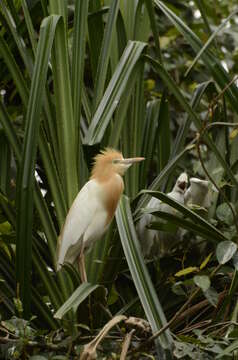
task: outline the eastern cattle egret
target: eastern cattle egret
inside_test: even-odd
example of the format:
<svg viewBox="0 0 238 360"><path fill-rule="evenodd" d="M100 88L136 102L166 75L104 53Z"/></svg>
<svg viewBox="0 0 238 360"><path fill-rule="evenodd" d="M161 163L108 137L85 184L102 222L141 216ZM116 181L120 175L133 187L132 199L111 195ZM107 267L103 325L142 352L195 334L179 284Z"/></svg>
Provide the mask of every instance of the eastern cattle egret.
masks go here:
<svg viewBox="0 0 238 360"><path fill-rule="evenodd" d="M147 227L152 221L156 221L156 217L149 213L143 215L140 220L136 228L137 230L139 239L141 244L142 252L145 257L158 256L164 255L171 245L173 239L171 235L168 235L161 231L156 230L147 228ZM188 177L186 173L182 173L178 178L171 192L166 195L184 205L184 197L188 182ZM176 213L176 210L167 204L163 203L158 199L153 196L146 207L148 209L154 208L156 210L169 213L171 214Z"/></svg>
<svg viewBox="0 0 238 360"><path fill-rule="evenodd" d="M119 200L124 188L124 183L122 177L127 169L134 163L144 160L142 157L130 158L124 159L121 153L115 150L107 148L95 157L90 180L85 184L76 197L68 213L63 227L59 237L58 248L57 271L64 262L74 263L79 256L79 268L82 282L87 281L84 260L84 253L93 245L96 240L100 238L107 229L114 216Z"/></svg>

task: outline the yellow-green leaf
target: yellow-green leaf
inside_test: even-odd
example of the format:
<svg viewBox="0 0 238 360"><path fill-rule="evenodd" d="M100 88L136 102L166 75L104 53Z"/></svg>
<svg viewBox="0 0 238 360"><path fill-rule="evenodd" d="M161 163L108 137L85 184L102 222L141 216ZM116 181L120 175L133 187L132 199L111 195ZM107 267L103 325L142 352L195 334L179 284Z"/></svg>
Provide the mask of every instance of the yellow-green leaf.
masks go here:
<svg viewBox="0 0 238 360"><path fill-rule="evenodd" d="M238 134L238 128L234 128L229 135L230 140L233 140Z"/></svg>
<svg viewBox="0 0 238 360"><path fill-rule="evenodd" d="M0 233L4 234L8 234L11 230L11 224L7 221L6 221L0 224Z"/></svg>
<svg viewBox="0 0 238 360"><path fill-rule="evenodd" d="M206 267L206 266L210 259L213 253L211 252L205 259L201 264L200 266L200 270L201 270Z"/></svg>
<svg viewBox="0 0 238 360"><path fill-rule="evenodd" d="M175 275L177 277L184 276L191 273L196 272L200 271L199 270L197 267L193 267L191 266L189 267L188 267L182 270L178 271Z"/></svg>

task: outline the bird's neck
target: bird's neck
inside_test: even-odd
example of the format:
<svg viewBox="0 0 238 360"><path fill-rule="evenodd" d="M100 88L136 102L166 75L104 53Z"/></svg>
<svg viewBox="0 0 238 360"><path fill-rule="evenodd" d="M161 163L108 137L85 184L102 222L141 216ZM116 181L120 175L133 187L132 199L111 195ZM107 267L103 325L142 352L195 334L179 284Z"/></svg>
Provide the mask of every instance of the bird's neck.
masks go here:
<svg viewBox="0 0 238 360"><path fill-rule="evenodd" d="M111 221L115 213L121 195L124 189L124 183L122 177L118 174L114 173L111 177L104 180L104 181L96 179L95 179L102 187L105 208L108 214L107 221L108 225Z"/></svg>
<svg viewBox="0 0 238 360"><path fill-rule="evenodd" d="M112 168L108 166L108 167L103 168L103 169L96 165L93 169L92 172L90 179L94 179L95 180L99 183L106 183L116 175Z"/></svg>

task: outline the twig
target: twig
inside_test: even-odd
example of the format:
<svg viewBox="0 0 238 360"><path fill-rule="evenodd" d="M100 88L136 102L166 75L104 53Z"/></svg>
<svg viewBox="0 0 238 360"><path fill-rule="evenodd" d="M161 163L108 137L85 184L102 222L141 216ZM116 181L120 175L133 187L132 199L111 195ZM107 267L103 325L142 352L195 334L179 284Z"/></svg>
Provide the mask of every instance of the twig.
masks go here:
<svg viewBox="0 0 238 360"><path fill-rule="evenodd" d="M144 342L140 344L137 348L132 350L129 353L128 351L128 355L132 355L130 354L137 352L143 348L147 346L157 338L177 321L179 317L183 312L186 308L196 296L199 293L200 289L201 288L197 288L191 295L187 301L185 303L175 314L170 320L167 324L166 324L158 331L154 334L148 339Z"/></svg>
<svg viewBox="0 0 238 360"><path fill-rule="evenodd" d="M133 329L128 333L126 334L122 347L121 355L120 356L120 360L126 360L127 353L130 345L132 336L135 331L135 329Z"/></svg>
<svg viewBox="0 0 238 360"><path fill-rule="evenodd" d="M178 321L180 316L184 312L187 307L197 295L200 291L202 289L198 288L190 295L189 299L184 303L184 304L175 314L169 321L168 323L164 325L161 329L154 334L148 339L142 343L135 349L132 350L128 352L128 355L130 355L137 352L143 348L147 346L157 338L164 332ZM209 277L212 278L220 268L223 264L219 264L212 272Z"/></svg>

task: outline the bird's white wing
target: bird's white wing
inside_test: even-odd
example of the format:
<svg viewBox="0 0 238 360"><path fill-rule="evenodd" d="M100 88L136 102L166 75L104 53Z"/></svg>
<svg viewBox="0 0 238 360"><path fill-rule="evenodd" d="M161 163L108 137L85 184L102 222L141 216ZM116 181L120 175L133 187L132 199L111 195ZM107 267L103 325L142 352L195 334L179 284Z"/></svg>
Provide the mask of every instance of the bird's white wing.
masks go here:
<svg viewBox="0 0 238 360"><path fill-rule="evenodd" d="M98 209L102 206L100 186L95 180L89 180L83 187L78 194L75 199L68 213L63 227L59 238L58 251L57 268L58 270L63 263L66 255L70 247L74 246L78 249L76 250L79 254L81 248L84 234L87 229L92 221Z"/></svg>

